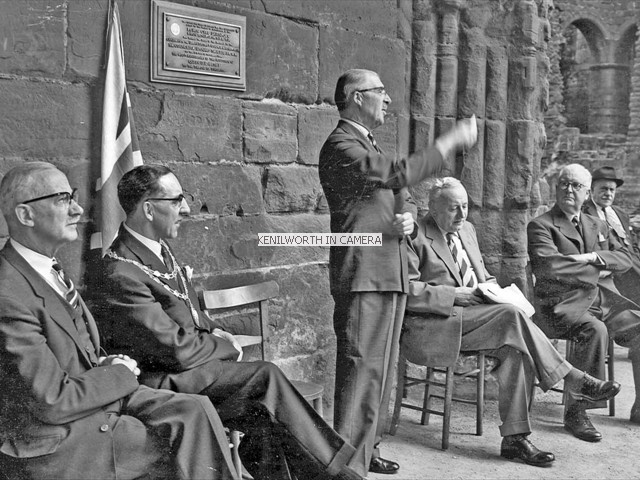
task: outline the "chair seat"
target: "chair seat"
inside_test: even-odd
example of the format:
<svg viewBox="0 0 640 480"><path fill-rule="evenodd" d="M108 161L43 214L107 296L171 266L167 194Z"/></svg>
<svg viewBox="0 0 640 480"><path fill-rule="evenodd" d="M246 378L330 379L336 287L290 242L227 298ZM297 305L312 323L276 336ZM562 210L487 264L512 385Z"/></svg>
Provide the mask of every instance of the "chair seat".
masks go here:
<svg viewBox="0 0 640 480"><path fill-rule="evenodd" d="M322 398L324 391L324 387L321 385L309 382L300 381L296 380L292 380L291 383L298 391L314 408L321 417L322 415Z"/></svg>

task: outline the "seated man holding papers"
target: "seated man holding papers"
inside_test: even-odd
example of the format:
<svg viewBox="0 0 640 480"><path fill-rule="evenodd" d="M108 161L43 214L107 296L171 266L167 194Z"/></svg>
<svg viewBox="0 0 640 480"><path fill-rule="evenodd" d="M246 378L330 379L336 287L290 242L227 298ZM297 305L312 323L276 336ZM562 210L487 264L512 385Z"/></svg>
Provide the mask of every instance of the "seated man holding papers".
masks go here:
<svg viewBox="0 0 640 480"><path fill-rule="evenodd" d="M555 458L552 453L539 450L527 438L531 432L529 420L529 406L534 375L543 390L547 390L564 378L566 387L573 398L608 399L619 393L620 385L614 382L602 382L571 366L557 351L547 338L522 309L510 303L494 303L508 298L523 299L512 286L501 290L495 279L486 269L480 252L474 226L466 221L468 210L468 197L465 189L459 180L449 177L436 180L430 192L429 201L429 213L418 221L417 235L411 242L409 253L409 271L410 283L401 348L408 361L419 364L427 364L432 353L424 347L428 340L444 349L459 349L464 352L483 350L501 361L496 373L499 384L499 410L502 423L500 429L502 437L501 456L511 459L517 459L534 466L550 466ZM521 306L529 309L526 300ZM482 294L483 288L488 297Z"/></svg>

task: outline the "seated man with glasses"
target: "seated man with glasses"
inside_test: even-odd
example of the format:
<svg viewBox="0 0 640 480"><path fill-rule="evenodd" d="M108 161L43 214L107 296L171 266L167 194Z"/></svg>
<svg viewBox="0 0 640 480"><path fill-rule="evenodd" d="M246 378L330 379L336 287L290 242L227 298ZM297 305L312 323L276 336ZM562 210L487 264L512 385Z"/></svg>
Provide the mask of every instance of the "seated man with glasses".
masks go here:
<svg viewBox="0 0 640 480"><path fill-rule="evenodd" d="M178 179L169 168L159 165L142 165L126 173L118 184L118 198L127 217L104 260L101 271L95 278L94 312L108 345L136 358L143 371L139 379L147 386L203 395L210 399L225 426L245 433L239 449L243 465L255 479L278 480L313 478L322 479L336 478L353 480L363 478L345 465L356 451L321 418L273 363L261 361L241 362L242 350L231 334L222 330L202 312L188 272L180 266L166 241L177 238L180 222L190 214L187 197Z"/></svg>
<svg viewBox="0 0 640 480"><path fill-rule="evenodd" d="M603 221L596 217L581 212L581 207L588 196L591 185L591 176L588 170L579 164L569 164L560 170L556 190L556 203L551 210L531 221L528 226L528 247L532 269L536 279L535 292L538 308L534 320L550 338L570 339L575 342L574 354L570 360L575 367L601 379L605 378L605 361L610 335L618 344L630 348L633 353L640 348L640 306L620 294L614 284L614 276L626 272L631 266L631 255L628 249L619 243ZM586 413L587 409L605 407L604 402L576 401L569 398L565 407L564 423L566 429L579 439L592 442L600 441L602 436L594 427ZM631 420L636 423L640 422L640 371L636 354L632 357L636 394L636 399L631 411Z"/></svg>
<svg viewBox="0 0 640 480"><path fill-rule="evenodd" d="M42 162L24 162L5 173L0 186L0 203L11 238L0 252L0 471L6 479L45 479L116 478L193 479L229 480L240 479L233 466L223 426L213 407L203 397L153 389L139 384L140 371L134 359L120 352L108 355L103 351L95 321L72 282L55 258L60 248L77 239L83 209L77 202L76 189L72 190L64 173L51 164Z"/></svg>

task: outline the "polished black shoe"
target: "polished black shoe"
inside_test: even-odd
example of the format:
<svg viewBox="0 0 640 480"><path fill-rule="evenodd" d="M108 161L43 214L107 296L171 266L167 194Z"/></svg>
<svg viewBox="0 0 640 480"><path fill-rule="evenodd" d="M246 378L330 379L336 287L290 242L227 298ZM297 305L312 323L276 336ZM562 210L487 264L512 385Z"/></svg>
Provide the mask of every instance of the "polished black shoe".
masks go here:
<svg viewBox="0 0 640 480"><path fill-rule="evenodd" d="M575 436L575 437L588 442L597 442L602 439L602 435L595 428L584 410L575 410L566 413L564 420L564 428Z"/></svg>
<svg viewBox="0 0 640 480"><path fill-rule="evenodd" d="M381 458L382 457L376 457L371 459L369 468L369 472L383 474L395 474L399 469L399 464L395 462Z"/></svg>
<svg viewBox="0 0 640 480"><path fill-rule="evenodd" d="M514 459L521 460L525 463L533 466L542 467L548 467L554 462L555 457L552 453L541 451L528 440L525 435L510 435L503 438L501 446L501 456L508 459Z"/></svg>
<svg viewBox="0 0 640 480"><path fill-rule="evenodd" d="M612 381L606 381L600 380L586 373L585 372L582 381L576 382L567 389L569 394L575 401L588 401L592 402L605 401L611 399L619 393L621 386L618 382Z"/></svg>

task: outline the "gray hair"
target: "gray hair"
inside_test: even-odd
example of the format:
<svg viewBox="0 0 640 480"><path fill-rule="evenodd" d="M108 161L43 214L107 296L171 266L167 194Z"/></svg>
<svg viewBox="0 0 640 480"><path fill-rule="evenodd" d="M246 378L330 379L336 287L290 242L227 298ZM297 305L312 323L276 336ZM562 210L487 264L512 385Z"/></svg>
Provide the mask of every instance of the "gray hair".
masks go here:
<svg viewBox="0 0 640 480"><path fill-rule="evenodd" d="M30 197L38 196L43 188L42 181L42 177L40 173L59 169L50 163L38 161L24 163L14 167L5 174L0 183L0 207L4 216L8 223L13 218L15 207L20 203L26 200Z"/></svg>
<svg viewBox="0 0 640 480"><path fill-rule="evenodd" d="M568 173L572 173L580 175L581 177L585 179L585 183L584 183L587 188L591 187L592 178L591 174L588 169L581 165L576 163L572 163L574 164L569 164L562 167L558 174L558 181L564 174Z"/></svg>
<svg viewBox="0 0 640 480"><path fill-rule="evenodd" d="M366 80L369 75L379 75L375 72L364 69L350 69L342 74L337 81L334 97L335 103L339 111L346 109L350 98L362 83Z"/></svg>
<svg viewBox="0 0 640 480"><path fill-rule="evenodd" d="M457 179L453 177L443 177L435 180L429 191L429 197L428 206L430 211L433 211L436 204L442 195L444 189L445 190L460 187L464 189L463 184Z"/></svg>

